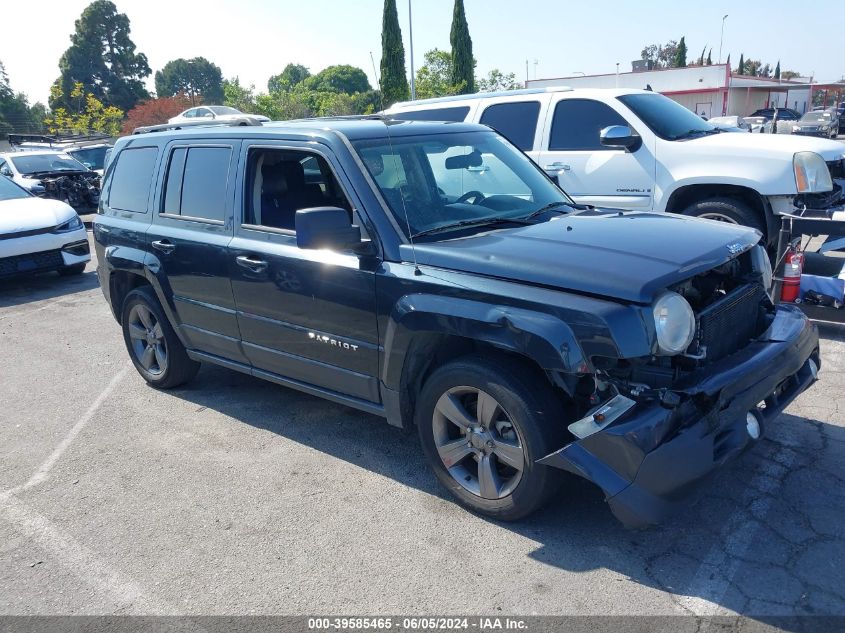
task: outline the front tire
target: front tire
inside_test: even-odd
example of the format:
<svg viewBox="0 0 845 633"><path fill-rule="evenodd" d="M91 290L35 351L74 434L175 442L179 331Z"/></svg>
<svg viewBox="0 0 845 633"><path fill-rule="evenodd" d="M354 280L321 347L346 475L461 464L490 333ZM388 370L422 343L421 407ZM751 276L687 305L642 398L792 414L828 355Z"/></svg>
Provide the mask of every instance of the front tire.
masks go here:
<svg viewBox="0 0 845 633"><path fill-rule="evenodd" d="M542 507L558 489L562 476L556 469L536 464L537 460L562 447L566 436L562 405L543 375L526 364L503 359L469 356L451 362L436 370L425 383L417 402L416 424L425 454L437 478L465 508L489 517L507 521L523 518Z"/></svg>
<svg viewBox="0 0 845 633"><path fill-rule="evenodd" d="M695 202L683 210L682 214L689 216L748 226L756 229L765 235L765 226L762 217L740 200L724 197L714 197Z"/></svg>
<svg viewBox="0 0 845 633"><path fill-rule="evenodd" d="M148 285L131 291L126 297L123 305L121 323L125 343L131 359L137 370L150 385L160 389L168 389L188 382L197 374L200 364L190 359L166 317L152 289Z"/></svg>

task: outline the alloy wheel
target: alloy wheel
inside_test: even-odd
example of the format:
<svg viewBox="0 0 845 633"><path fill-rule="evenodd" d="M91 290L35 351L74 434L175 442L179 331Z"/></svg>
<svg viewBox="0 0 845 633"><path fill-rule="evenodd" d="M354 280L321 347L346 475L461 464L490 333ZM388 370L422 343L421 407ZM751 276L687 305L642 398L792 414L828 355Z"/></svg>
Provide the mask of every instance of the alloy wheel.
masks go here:
<svg viewBox="0 0 845 633"><path fill-rule="evenodd" d="M709 212L698 215L699 218L712 220L722 222L733 224L739 224L736 220L724 214L716 212Z"/></svg>
<svg viewBox="0 0 845 633"><path fill-rule="evenodd" d="M436 404L432 418L434 443L441 460L449 473L464 489L477 496L493 500L503 498L511 494L519 483L526 465L526 457L524 443L510 417L498 401L489 394L475 387L460 386L450 389L441 396Z"/></svg>
<svg viewBox="0 0 845 633"><path fill-rule="evenodd" d="M161 324L151 310L146 305L138 304L132 307L128 317L128 330L132 349L139 364L152 375L160 375L166 371L168 358L166 342Z"/></svg>

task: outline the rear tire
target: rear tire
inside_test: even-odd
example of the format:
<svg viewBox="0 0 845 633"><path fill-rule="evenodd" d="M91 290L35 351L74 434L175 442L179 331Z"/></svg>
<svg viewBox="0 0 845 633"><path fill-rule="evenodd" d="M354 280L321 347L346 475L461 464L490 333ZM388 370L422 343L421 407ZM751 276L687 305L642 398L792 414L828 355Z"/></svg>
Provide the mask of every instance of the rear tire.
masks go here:
<svg viewBox="0 0 845 633"><path fill-rule="evenodd" d="M128 292L123 304L121 323L125 343L131 359L137 370L150 385L160 389L168 389L189 382L196 374L201 364L189 358L184 347L166 317L152 289L147 285Z"/></svg>
<svg viewBox="0 0 845 633"><path fill-rule="evenodd" d="M495 519L510 521L522 518L541 508L559 488L563 473L551 467L539 465L535 461L564 446L567 437L562 404L543 375L526 364L507 359L467 356L440 367L427 380L417 401L416 423L424 452L437 478L456 498L459 503L470 510Z"/></svg>
<svg viewBox="0 0 845 633"><path fill-rule="evenodd" d="M695 202L682 211L682 215L709 219L742 225L754 228L765 234L765 225L763 219L753 210L740 200L724 197L714 197Z"/></svg>

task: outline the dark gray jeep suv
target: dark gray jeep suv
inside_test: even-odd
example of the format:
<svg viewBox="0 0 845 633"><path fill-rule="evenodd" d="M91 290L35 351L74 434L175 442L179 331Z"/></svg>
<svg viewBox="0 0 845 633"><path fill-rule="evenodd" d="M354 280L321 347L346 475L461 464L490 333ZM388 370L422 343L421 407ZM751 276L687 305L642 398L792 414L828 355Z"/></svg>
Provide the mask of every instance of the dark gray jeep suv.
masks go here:
<svg viewBox="0 0 845 633"><path fill-rule="evenodd" d="M772 272L757 231L739 226L656 213L605 211L573 203L531 160L490 129L479 125L396 121L368 117L151 132L118 140L105 177L103 197L94 229L102 290L123 332L129 355L142 376L155 387L170 388L192 379L202 361L218 364L385 417L390 424L416 430L435 474L465 507L492 517L517 520L549 500L567 470L601 486L615 515L630 526L654 522L697 481L757 440L787 405L816 379L819 366L818 333L797 308L773 305L766 293Z"/></svg>

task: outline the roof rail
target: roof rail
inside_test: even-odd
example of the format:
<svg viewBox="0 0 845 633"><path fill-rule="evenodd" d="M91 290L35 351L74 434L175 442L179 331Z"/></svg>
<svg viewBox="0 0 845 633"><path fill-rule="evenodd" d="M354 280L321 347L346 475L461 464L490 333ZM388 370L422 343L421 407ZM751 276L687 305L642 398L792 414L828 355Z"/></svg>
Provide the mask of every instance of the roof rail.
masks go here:
<svg viewBox="0 0 845 633"><path fill-rule="evenodd" d="M246 117L222 121L216 121L206 122L202 121L196 122L186 122L174 124L163 124L137 127L133 130L132 135L151 133L192 128L197 127L226 127L249 126L262 126L261 122L254 118L245 116Z"/></svg>
<svg viewBox="0 0 845 633"><path fill-rule="evenodd" d="M24 143L63 144L83 142L92 142L109 140L111 136L104 133L92 133L84 134L65 132L59 132L52 134L28 134L12 133L8 134L8 140L11 146L20 145Z"/></svg>
<svg viewBox="0 0 845 633"><path fill-rule="evenodd" d="M462 101L495 97L539 94L571 91L572 87L562 86L550 86L552 87L534 88L529 88L491 92L485 92L463 95L457 95L414 100L401 102L395 104L390 107L399 107L437 103L458 102Z"/></svg>

